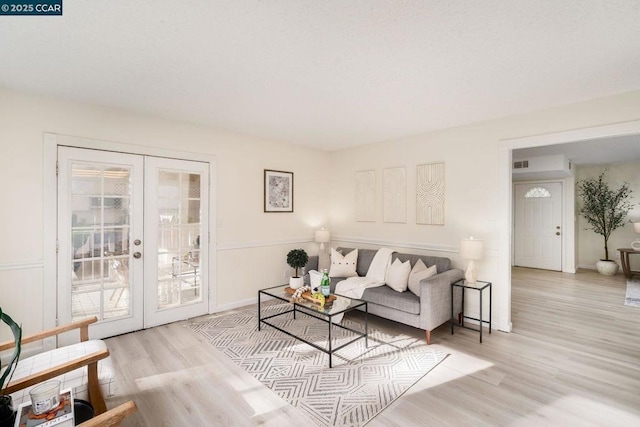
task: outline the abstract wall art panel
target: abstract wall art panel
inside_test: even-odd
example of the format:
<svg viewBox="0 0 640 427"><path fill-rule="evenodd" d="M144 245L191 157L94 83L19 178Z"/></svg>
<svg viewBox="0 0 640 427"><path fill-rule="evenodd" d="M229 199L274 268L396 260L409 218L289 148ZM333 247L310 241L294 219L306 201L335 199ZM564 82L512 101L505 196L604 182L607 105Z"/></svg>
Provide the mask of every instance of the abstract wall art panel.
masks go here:
<svg viewBox="0 0 640 427"><path fill-rule="evenodd" d="M406 223L406 172L403 166L398 168L383 169L383 196L384 204L383 221L389 223Z"/></svg>
<svg viewBox="0 0 640 427"><path fill-rule="evenodd" d="M416 182L416 224L439 225L444 225L445 187L445 163L434 163L432 164L417 165Z"/></svg>
<svg viewBox="0 0 640 427"><path fill-rule="evenodd" d="M363 222L375 222L376 218L376 200L375 196L376 190L376 174L375 170L369 170L365 171L360 171L356 172L356 221Z"/></svg>

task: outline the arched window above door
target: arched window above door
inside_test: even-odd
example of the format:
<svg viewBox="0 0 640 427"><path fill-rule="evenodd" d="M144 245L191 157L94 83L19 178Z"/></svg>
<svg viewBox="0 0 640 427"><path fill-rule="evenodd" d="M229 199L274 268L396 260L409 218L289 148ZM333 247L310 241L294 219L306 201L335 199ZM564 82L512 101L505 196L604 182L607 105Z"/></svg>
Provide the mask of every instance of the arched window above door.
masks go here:
<svg viewBox="0 0 640 427"><path fill-rule="evenodd" d="M525 193L524 198L549 198L551 197L551 193L545 188L541 187L535 187L530 189Z"/></svg>

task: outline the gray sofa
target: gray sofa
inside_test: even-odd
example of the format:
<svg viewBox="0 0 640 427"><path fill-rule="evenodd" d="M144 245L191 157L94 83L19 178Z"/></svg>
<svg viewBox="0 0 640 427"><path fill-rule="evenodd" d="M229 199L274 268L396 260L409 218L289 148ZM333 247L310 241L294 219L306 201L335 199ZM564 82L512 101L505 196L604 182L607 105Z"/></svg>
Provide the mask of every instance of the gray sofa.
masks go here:
<svg viewBox="0 0 640 427"><path fill-rule="evenodd" d="M402 262L410 261L412 268L419 258L429 267L437 265L438 274L420 282L420 297L408 290L404 292L398 292L385 285L364 290L362 299L368 302L368 312L375 315L425 330L427 344L431 344L431 331L451 319L451 284L464 277L464 271L452 268L450 259L442 257L424 256L393 252L392 260L398 259ZM358 249L358 256L356 270L359 276L365 276L377 251L373 249ZM318 270L318 256L310 256L305 271ZM461 313L461 303L460 294L456 292L454 304L454 313ZM345 278L333 277L331 281L331 292L335 292L335 285ZM354 248L336 248L345 255L351 252ZM309 283L308 273L305 277L305 282Z"/></svg>

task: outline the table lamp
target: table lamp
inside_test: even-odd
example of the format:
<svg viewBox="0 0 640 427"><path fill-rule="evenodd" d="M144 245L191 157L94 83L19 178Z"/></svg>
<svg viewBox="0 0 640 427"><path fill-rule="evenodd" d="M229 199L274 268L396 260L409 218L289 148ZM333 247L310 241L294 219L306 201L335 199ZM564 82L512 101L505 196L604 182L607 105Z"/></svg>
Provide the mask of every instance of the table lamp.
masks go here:
<svg viewBox="0 0 640 427"><path fill-rule="evenodd" d="M461 258L469 260L465 274L465 280L470 284L475 284L477 280L477 273L475 269L474 260L480 260L483 256L483 241L471 237L469 238L464 238L460 240L460 254Z"/></svg>
<svg viewBox="0 0 640 427"><path fill-rule="evenodd" d="M325 252L325 248L324 244L330 242L330 231L326 229L322 228L320 230L316 230L315 233L315 242L320 243L320 252L324 253Z"/></svg>
<svg viewBox="0 0 640 427"><path fill-rule="evenodd" d="M637 239L631 243L631 246L634 250L639 251L640 249L640 240ZM634 231L636 234L640 234L640 222L635 222L634 224L633 222Z"/></svg>

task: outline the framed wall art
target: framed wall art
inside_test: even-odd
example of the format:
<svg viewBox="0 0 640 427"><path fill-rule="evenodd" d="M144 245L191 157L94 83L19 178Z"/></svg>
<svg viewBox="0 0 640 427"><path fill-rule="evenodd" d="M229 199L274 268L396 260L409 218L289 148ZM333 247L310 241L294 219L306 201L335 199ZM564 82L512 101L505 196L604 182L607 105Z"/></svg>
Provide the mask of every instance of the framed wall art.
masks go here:
<svg viewBox="0 0 640 427"><path fill-rule="evenodd" d="M293 172L289 172L270 170L264 170L264 212L293 212L293 183Z"/></svg>

